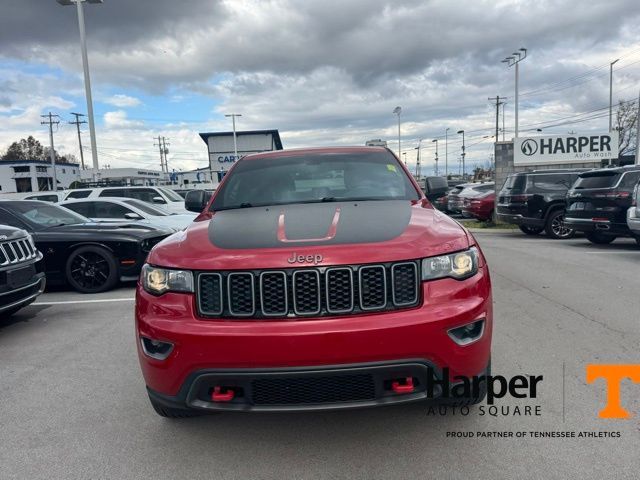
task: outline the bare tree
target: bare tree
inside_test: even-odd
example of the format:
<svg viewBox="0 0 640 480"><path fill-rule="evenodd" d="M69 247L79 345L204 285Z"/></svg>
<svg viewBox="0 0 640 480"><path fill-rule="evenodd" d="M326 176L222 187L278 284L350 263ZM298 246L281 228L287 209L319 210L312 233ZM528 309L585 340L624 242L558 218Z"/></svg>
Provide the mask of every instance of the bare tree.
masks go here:
<svg viewBox="0 0 640 480"><path fill-rule="evenodd" d="M636 145L636 133L638 113L638 101L628 101L620 100L616 116L616 128L619 133L619 155L631 154L635 151Z"/></svg>

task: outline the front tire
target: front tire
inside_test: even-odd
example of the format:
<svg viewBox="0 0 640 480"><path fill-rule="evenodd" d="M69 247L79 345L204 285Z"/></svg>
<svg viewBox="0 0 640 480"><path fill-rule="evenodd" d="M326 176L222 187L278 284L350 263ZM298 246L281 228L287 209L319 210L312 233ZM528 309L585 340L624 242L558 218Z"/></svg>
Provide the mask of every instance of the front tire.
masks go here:
<svg viewBox="0 0 640 480"><path fill-rule="evenodd" d="M611 244L616 238L616 236L610 235L605 235L600 232L590 232L586 234L586 238L592 243L600 245Z"/></svg>
<svg viewBox="0 0 640 480"><path fill-rule="evenodd" d="M77 248L72 252L67 260L66 267L66 278L68 283L77 291L83 293L97 293L106 291L112 289L116 284L118 280L118 267L114 255L109 251L102 247L90 245Z"/></svg>
<svg viewBox="0 0 640 480"><path fill-rule="evenodd" d="M575 230L567 227L564 222L565 214L564 210L558 210L551 213L548 218L546 224L545 229L547 236L553 239L567 239L572 238L575 234Z"/></svg>
<svg viewBox="0 0 640 480"><path fill-rule="evenodd" d="M532 236L537 235L543 231L545 229L542 227L533 227L525 225L519 225L519 229L524 233Z"/></svg>

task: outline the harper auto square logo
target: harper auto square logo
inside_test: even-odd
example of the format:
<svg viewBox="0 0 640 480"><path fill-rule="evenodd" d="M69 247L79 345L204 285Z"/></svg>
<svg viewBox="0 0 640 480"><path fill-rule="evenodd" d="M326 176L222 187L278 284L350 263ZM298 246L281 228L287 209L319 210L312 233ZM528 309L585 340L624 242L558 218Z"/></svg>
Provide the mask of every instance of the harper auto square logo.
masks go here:
<svg viewBox="0 0 640 480"><path fill-rule="evenodd" d="M598 414L600 418L617 419L627 419L633 416L623 408L622 403L620 387L623 379L628 379L637 384L640 384L640 364L628 364L624 365L604 364L589 364L586 368L586 380L588 384L594 383L595 380L602 378L606 381L607 402L605 406Z"/></svg>
<svg viewBox="0 0 640 480"><path fill-rule="evenodd" d="M538 142L532 139L527 139L522 143L521 148L522 153L527 156L530 156L536 153L538 149Z"/></svg>

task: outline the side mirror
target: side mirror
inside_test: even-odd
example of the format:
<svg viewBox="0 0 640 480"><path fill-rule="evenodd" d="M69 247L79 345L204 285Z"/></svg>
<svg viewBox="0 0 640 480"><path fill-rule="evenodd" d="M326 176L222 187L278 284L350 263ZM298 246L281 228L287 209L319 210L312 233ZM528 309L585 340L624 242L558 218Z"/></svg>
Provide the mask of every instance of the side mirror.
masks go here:
<svg viewBox="0 0 640 480"><path fill-rule="evenodd" d="M134 212L127 212L129 213L125 213L124 218L131 220L141 220L143 217L138 214Z"/></svg>
<svg viewBox="0 0 640 480"><path fill-rule="evenodd" d="M193 190L188 192L185 198L185 206L186 210L193 212L200 213L203 211L209 201L210 195L206 195L205 191L201 190Z"/></svg>
<svg viewBox="0 0 640 480"><path fill-rule="evenodd" d="M162 204L166 204L166 202L163 198L159 196L156 196L152 198L153 203Z"/></svg>

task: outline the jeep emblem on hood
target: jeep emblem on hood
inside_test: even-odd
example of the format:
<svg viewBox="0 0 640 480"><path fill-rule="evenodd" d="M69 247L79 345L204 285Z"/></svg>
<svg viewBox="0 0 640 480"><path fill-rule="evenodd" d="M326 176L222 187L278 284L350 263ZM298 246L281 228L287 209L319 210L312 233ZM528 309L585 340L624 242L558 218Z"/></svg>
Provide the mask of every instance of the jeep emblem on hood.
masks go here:
<svg viewBox="0 0 640 480"><path fill-rule="evenodd" d="M291 264L298 263L312 263L315 265L317 265L323 261L323 256L320 254L298 255L294 252L293 252L291 257L287 259L287 262Z"/></svg>

